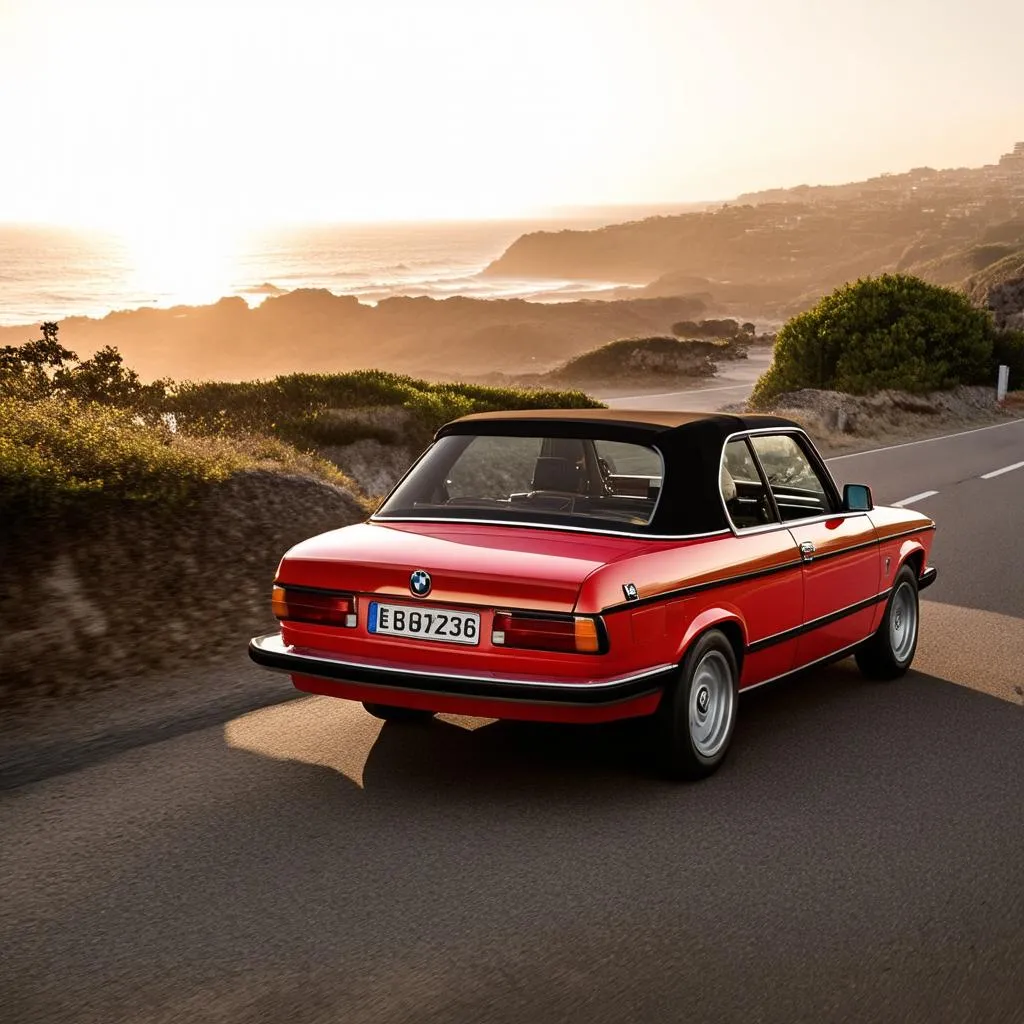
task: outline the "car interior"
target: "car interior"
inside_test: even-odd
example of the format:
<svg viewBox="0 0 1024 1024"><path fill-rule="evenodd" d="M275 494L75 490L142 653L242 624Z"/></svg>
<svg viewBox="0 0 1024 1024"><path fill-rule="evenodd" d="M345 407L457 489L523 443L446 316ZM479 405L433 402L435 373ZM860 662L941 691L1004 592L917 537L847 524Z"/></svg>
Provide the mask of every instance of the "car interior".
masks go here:
<svg viewBox="0 0 1024 1024"><path fill-rule="evenodd" d="M616 474L607 460L598 457L593 443L576 439L550 438L544 441L541 454L535 461L529 491L512 493L509 497L511 503L537 510L593 515L603 518L616 518L643 525L651 519L662 481L639 475Z"/></svg>

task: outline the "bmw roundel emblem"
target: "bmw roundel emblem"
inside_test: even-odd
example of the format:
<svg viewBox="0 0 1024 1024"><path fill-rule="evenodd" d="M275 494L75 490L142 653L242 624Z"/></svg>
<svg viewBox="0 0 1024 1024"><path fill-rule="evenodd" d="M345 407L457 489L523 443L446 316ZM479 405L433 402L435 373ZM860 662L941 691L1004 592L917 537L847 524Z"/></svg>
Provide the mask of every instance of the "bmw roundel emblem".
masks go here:
<svg viewBox="0 0 1024 1024"><path fill-rule="evenodd" d="M431 578L428 572L421 570L415 570L410 577L410 591L414 596L423 597L429 594L432 584Z"/></svg>

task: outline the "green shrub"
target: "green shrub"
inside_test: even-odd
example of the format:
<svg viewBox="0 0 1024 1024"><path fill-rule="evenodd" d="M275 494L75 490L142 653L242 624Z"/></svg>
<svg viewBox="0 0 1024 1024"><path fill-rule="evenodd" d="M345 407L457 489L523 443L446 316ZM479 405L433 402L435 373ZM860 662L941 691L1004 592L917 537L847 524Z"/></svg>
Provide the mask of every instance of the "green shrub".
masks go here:
<svg viewBox="0 0 1024 1024"><path fill-rule="evenodd" d="M806 388L826 389L864 395L887 387L917 393L988 381L992 364L994 330L988 313L974 308L963 294L904 275L885 275L848 284L827 296L812 309L790 320L778 333L773 366L758 380L751 398L753 407L764 406L780 393Z"/></svg>
<svg viewBox="0 0 1024 1024"><path fill-rule="evenodd" d="M276 439L263 437L201 438L176 435L165 426L148 424L130 411L54 396L36 400L0 396L0 515L40 513L59 506L81 506L104 501L141 501L173 504L189 498L203 485L222 481L240 470L264 468L315 475L342 484L350 483L325 461L301 454Z"/></svg>
<svg viewBox="0 0 1024 1024"><path fill-rule="evenodd" d="M347 443L369 437L388 442L400 441L416 445L425 444L441 424L469 413L508 409L597 407L601 405L579 391L520 390L456 383L435 383L376 370L338 374L294 374L263 381L239 383L212 382L200 383L185 382L174 387L163 407L174 414L180 430L203 433L267 432L304 448ZM382 409L403 408L409 415L389 426L370 416L363 420L337 416L337 410Z"/></svg>
<svg viewBox="0 0 1024 1024"><path fill-rule="evenodd" d="M135 500L175 499L183 497L197 484L223 479L242 464L228 453L202 454L175 446L169 430L139 423L130 412L53 396L34 401L16 398L0 398L0 499L5 507L42 508L87 495Z"/></svg>

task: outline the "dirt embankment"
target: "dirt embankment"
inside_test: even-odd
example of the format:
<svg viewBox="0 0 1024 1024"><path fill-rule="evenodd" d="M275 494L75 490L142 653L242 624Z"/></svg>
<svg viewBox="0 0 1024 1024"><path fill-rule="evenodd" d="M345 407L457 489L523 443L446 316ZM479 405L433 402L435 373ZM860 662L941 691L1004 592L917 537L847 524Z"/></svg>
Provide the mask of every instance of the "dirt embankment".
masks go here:
<svg viewBox="0 0 1024 1024"><path fill-rule="evenodd" d="M25 701L65 701L144 673L187 664L202 665L244 648L249 636L274 626L269 610L270 587L281 555L292 545L309 536L362 519L366 513L351 493L313 478L258 471L240 474L221 484L210 486L194 503L172 511L164 506L117 506L88 516L60 517L13 524L2 544L4 572L0 601L0 700L10 709Z"/></svg>
<svg viewBox="0 0 1024 1024"><path fill-rule="evenodd" d="M804 389L779 395L767 411L793 419L807 428L819 445L830 454L863 448L872 444L888 444L920 439L937 434L991 424L1020 414L1020 408L1013 396L1002 406L997 405L995 388L962 385L954 390L918 395L889 390L866 396L856 396L834 391ZM739 411L745 409L745 404L729 408Z"/></svg>

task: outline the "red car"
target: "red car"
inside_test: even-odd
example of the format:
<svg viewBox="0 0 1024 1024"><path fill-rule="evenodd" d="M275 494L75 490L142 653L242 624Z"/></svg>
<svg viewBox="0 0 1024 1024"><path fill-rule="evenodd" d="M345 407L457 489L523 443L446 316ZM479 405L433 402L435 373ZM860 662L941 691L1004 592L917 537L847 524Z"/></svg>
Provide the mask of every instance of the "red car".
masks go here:
<svg viewBox="0 0 1024 1024"><path fill-rule="evenodd" d="M259 664L289 673L299 690L363 702L368 712L388 721L426 718L436 713L584 724L649 715L661 769L677 779L705 776L722 762L733 734L738 693L815 664L853 654L865 675L896 678L910 667L918 640L918 592L936 579L928 558L936 524L916 511L873 506L869 487L848 484L841 494L805 431L790 420L769 416L590 410L470 415L447 424L370 520L300 542L283 557L273 589L273 608L282 632L252 639L249 654Z"/></svg>

